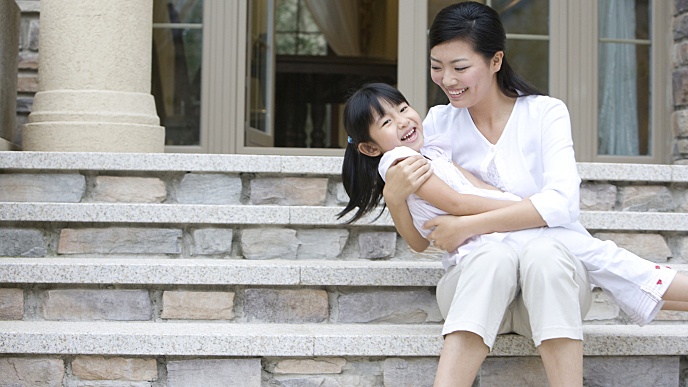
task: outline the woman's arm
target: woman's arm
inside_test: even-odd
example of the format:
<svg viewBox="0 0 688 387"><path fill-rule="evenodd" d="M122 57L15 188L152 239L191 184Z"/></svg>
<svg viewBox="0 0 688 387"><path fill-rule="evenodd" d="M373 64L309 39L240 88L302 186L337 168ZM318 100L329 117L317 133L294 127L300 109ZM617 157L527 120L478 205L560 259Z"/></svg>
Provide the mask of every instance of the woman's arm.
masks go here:
<svg viewBox="0 0 688 387"><path fill-rule="evenodd" d="M429 242L421 235L415 227L406 202L406 198L417 191L417 190L432 174L431 166L428 160L419 155L407 158L389 168L385 176L386 182L383 192L386 204L392 217L395 226L398 232L407 243L412 250L422 252L429 246Z"/></svg>
<svg viewBox="0 0 688 387"><path fill-rule="evenodd" d="M424 224L424 229L436 228L428 235L428 239L434 241L434 245L444 250L451 251L455 249L470 237L495 232L505 232L547 226L545 222L530 200L523 200L507 207L474 215L458 217L450 215L438 217L430 220Z"/></svg>

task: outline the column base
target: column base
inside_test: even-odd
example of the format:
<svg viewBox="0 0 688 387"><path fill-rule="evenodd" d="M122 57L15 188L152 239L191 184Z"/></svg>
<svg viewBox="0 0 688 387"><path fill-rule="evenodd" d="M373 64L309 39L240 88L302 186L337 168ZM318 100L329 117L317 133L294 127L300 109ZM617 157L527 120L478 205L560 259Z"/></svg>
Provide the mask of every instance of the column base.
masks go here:
<svg viewBox="0 0 688 387"><path fill-rule="evenodd" d="M77 122L35 122L24 125L22 136L22 150L27 151L77 152L106 152L129 153L164 153L164 146L165 130L163 126L136 124Z"/></svg>

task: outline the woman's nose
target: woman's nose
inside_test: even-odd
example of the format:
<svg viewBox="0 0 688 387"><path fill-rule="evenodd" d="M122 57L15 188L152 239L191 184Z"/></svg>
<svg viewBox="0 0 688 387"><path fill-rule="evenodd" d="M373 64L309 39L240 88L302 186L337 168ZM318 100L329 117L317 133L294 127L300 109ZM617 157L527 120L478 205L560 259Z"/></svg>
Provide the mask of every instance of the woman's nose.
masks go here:
<svg viewBox="0 0 688 387"><path fill-rule="evenodd" d="M444 73L442 79L443 84L445 87L449 87L454 85L456 80L451 72L448 71Z"/></svg>

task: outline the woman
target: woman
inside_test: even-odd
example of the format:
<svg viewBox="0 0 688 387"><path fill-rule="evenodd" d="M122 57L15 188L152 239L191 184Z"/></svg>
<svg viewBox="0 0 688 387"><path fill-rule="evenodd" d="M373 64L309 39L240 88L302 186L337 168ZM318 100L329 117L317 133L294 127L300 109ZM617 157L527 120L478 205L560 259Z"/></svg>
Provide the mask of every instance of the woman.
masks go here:
<svg viewBox="0 0 688 387"><path fill-rule="evenodd" d="M560 226L588 234L577 221L580 183L573 151L568 111L561 101L544 96L511 70L504 55L505 31L495 10L478 3L467 2L452 5L439 12L429 31L431 76L449 98L450 105L432 108L423 123L426 135L447 132L451 137L454 162L496 187L529 199L508 207L472 216L442 216L426 222L425 228L435 228L428 237L437 247L450 252L471 236L546 226ZM542 358L551 386L582 386L582 319L590 303L590 288L584 266L558 241L548 238L535 238L517 252L499 241L484 243L458 262L444 262L449 269L438 285L436 298L446 318L443 333L445 340L434 386L470 386L498 333L514 332L533 338ZM423 251L429 244L413 226L405 199L431 175L427 161L419 156L404 160L388 170L383 194L398 231L415 251Z"/></svg>

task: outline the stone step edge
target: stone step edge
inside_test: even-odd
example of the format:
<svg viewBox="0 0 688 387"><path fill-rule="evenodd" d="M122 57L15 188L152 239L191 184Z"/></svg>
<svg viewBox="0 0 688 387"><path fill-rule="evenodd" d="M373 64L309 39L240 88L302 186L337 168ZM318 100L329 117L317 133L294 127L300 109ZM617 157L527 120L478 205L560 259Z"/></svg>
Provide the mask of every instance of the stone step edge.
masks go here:
<svg viewBox="0 0 688 387"><path fill-rule="evenodd" d="M4 322L0 323L0 354L42 354L47 355L72 354L156 356L160 355L179 356L278 356L282 357L347 356L439 356L443 343L440 326L424 325L312 324L234 324L186 323L92 322ZM635 356L688 355L688 325L651 325L647 327L594 325L584 327L584 356ZM517 335L499 335L491 356L534 356L539 355L531 340Z"/></svg>
<svg viewBox="0 0 688 387"><path fill-rule="evenodd" d="M255 205L205 205L171 204L72 203L2 202L0 206L0 221L65 222L177 224L221 224L321 226L345 227L345 223L337 220L336 215L344 207L292 206ZM578 219L587 229L600 230L671 231L688 231L688 217L686 213L630 212L608 211L582 211ZM382 216L375 220L377 213L369 215L362 220L352 226L377 226L392 227L394 222L386 209Z"/></svg>
<svg viewBox="0 0 688 387"><path fill-rule="evenodd" d="M224 173L281 173L298 174L337 175L341 174L342 157L310 156L240 155L180 154L108 153L61 152L0 152L0 169L32 170L56 170L147 171L162 171ZM599 163L577 162L580 177L585 180L662 182L688 182L688 166L671 165Z"/></svg>
<svg viewBox="0 0 688 387"><path fill-rule="evenodd" d="M107 284L146 285L272 285L287 286L291 285L336 286L435 286L444 273L442 263L422 261L354 261L288 260L202 259L162 259L109 257L105 258L0 258L0 284Z"/></svg>
<svg viewBox="0 0 688 387"><path fill-rule="evenodd" d="M109 257L105 258L11 258L0 258L0 284L106 284L129 285L241 285L308 286L359 286L434 287L445 272L440 262L414 261L369 261L275 260L165 259ZM688 264L669 265L680 273L688 274Z"/></svg>

